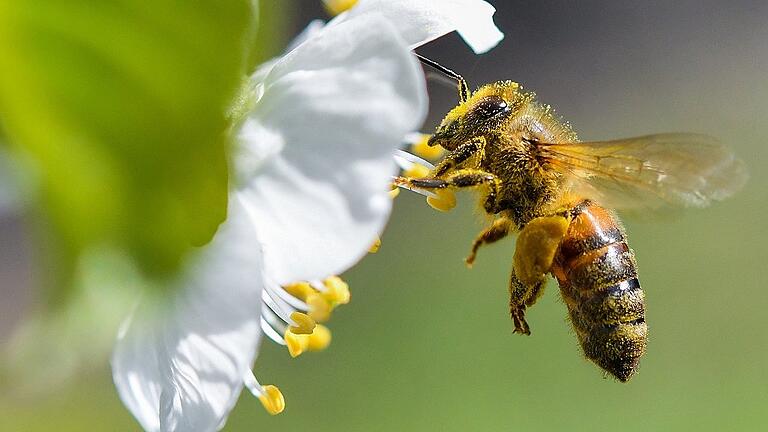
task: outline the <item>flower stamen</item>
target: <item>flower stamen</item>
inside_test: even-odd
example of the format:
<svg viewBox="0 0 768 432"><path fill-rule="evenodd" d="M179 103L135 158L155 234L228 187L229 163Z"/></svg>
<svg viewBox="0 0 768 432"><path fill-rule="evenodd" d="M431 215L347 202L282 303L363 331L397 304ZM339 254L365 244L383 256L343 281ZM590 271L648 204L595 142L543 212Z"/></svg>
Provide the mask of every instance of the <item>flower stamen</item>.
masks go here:
<svg viewBox="0 0 768 432"><path fill-rule="evenodd" d="M289 328L285 333L284 338L285 342L290 355L292 358L296 358L308 349L309 343L309 335L303 334L297 334L293 333Z"/></svg>
<svg viewBox="0 0 768 432"><path fill-rule="evenodd" d="M248 370L243 379L244 384L254 396L258 398L267 412L272 415L276 415L282 412L285 408L285 401L283 396L279 389L273 385L260 385L258 381L255 377L252 371Z"/></svg>
<svg viewBox="0 0 768 432"><path fill-rule="evenodd" d="M322 325L318 324L312 334L308 338L308 343L307 347L309 351L320 351L326 349L330 345L332 337L331 332L328 328Z"/></svg>
<svg viewBox="0 0 768 432"><path fill-rule="evenodd" d="M332 338L330 330L326 327L321 325L317 325L311 334L295 334L289 328L285 334L284 339L290 355L295 358L307 351L319 351L323 350L329 346Z"/></svg>
<svg viewBox="0 0 768 432"><path fill-rule="evenodd" d="M351 296L349 289L349 285L336 275L328 278L323 282L327 290L322 294L324 298L330 302L334 307L343 304L347 304L350 302Z"/></svg>
<svg viewBox="0 0 768 432"><path fill-rule="evenodd" d="M434 160L440 158L444 153L444 149L439 146L429 146L428 142L431 135L425 134L415 134L406 137L407 141L410 137L411 143L410 152L425 159Z"/></svg>
<svg viewBox="0 0 768 432"><path fill-rule="evenodd" d="M430 170L434 169L434 165L428 161L415 155L400 149L396 149L394 156L393 154L394 159L397 164L402 170L406 170L410 168L414 164L426 166Z"/></svg>
<svg viewBox="0 0 768 432"><path fill-rule="evenodd" d="M272 324L266 319L262 316L260 320L260 325L263 332L268 337L274 342L280 345L287 345L284 339Z"/></svg>
<svg viewBox="0 0 768 432"><path fill-rule="evenodd" d="M307 301L310 307L310 315L315 321L320 322L325 322L329 320L331 315L332 309L330 305L320 293L315 293L307 299Z"/></svg>
<svg viewBox="0 0 768 432"><path fill-rule="evenodd" d="M357 0L323 0L324 5L326 10L331 16L335 16L340 14L353 7L357 2Z"/></svg>
<svg viewBox="0 0 768 432"><path fill-rule="evenodd" d="M316 325L315 320L308 315L301 312L295 311L291 313L290 317L294 324L289 327L289 331L295 334L311 334L314 329Z"/></svg>
<svg viewBox="0 0 768 432"><path fill-rule="evenodd" d="M377 253L381 246L381 240L378 236L373 243L369 248L368 252L374 254L372 253Z"/></svg>
<svg viewBox="0 0 768 432"><path fill-rule="evenodd" d="M304 281L281 286L274 284L268 285L262 296L264 304L260 324L264 334L277 343L286 346L291 356L296 357L307 351L318 351L326 348L331 342L331 333L328 328L316 323L328 321L333 310L340 305L349 303L351 297L348 284L336 275L322 280L308 282Z"/></svg>
<svg viewBox="0 0 768 432"><path fill-rule="evenodd" d="M403 171L403 176L410 178L423 178L428 176L430 172L429 168L423 165L419 164L412 164L411 167Z"/></svg>

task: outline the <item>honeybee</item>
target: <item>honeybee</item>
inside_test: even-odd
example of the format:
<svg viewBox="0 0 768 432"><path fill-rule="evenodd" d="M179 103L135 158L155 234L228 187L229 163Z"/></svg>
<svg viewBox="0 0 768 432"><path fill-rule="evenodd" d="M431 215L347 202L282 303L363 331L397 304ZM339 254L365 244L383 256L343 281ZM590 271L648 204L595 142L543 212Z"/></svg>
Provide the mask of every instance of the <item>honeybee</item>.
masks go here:
<svg viewBox="0 0 768 432"><path fill-rule="evenodd" d="M484 85L471 93L465 80L455 72L417 54L421 60L458 82L460 103L447 114L428 141L429 146L439 146L449 151L427 176L422 178L397 177L395 185L437 193L463 188L476 188L480 193L480 203L485 212L494 217L494 222L475 239L465 263L471 267L480 246L498 241L512 233L519 232L509 285L510 311L515 333L530 335L524 312L540 298L549 273L557 280L573 327L586 357L623 383L631 378L646 347L648 329L645 319L645 295L639 283L634 252L628 245L625 231L614 210L645 210L676 206L702 207L731 195L743 186L747 178L746 166L727 148L709 136L684 133L660 134L612 141L580 142L571 127L556 116L550 106L539 103L534 93L525 91L517 82L502 81Z"/></svg>

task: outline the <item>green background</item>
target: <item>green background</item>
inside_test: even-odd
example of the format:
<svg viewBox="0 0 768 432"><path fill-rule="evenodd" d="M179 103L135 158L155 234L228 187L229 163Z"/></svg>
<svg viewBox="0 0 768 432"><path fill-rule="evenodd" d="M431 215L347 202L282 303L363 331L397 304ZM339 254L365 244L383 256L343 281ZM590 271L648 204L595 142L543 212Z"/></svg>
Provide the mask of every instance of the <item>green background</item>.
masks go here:
<svg viewBox="0 0 768 432"><path fill-rule="evenodd" d="M635 430L764 430L768 425L768 334L765 321L768 299L763 269L767 262L765 217L768 211L768 150L768 25L768 6L762 2L737 1L623 2L499 1L497 21L507 36L500 46L483 57L472 56L456 36L449 36L419 51L463 73L473 85L506 77L520 81L572 122L583 139L601 139L670 131L697 131L720 137L748 162L752 177L745 190L726 202L662 219L625 220L630 243L636 252L642 285L646 293L650 343L636 376L626 385L613 381L582 356L554 282L528 316L533 336L511 335L506 286L514 245L513 238L482 250L474 268L468 271L461 262L484 222L470 194L459 194L459 207L448 215L432 211L419 196L404 193L398 198L380 250L345 275L352 289L352 303L338 310L330 324L334 337L330 350L293 359L281 348L265 342L254 371L263 383L276 383L286 396L287 408L280 416L270 418L252 396L244 393L225 430L457 431L474 430ZM119 402L106 367L78 376L66 388L53 388L47 397L22 400L0 397L0 431L138 430L137 426ZM433 112L423 130L431 129L456 98L450 87L430 85ZM314 4L294 10L295 32L322 10Z"/></svg>

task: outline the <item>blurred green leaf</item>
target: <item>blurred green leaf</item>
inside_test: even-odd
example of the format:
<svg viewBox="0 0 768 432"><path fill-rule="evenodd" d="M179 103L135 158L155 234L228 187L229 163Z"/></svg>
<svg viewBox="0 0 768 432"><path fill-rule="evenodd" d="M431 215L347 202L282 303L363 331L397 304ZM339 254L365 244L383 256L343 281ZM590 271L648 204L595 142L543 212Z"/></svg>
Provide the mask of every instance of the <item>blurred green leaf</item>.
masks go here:
<svg viewBox="0 0 768 432"><path fill-rule="evenodd" d="M207 242L226 215L227 177L227 127L224 112L243 76L254 33L254 13L251 0L185 2L180 0L34 1L0 0L0 115L12 146L35 162L41 185L41 203L64 264L90 246L107 243L126 248L145 271L158 276L174 271L187 248Z"/></svg>
<svg viewBox="0 0 768 432"><path fill-rule="evenodd" d="M247 62L247 70L249 74L255 71L258 65L277 56L284 51L291 37L296 36L292 32L292 25L290 17L294 17L299 6L295 2L280 0L259 0L258 5L259 23L254 44Z"/></svg>

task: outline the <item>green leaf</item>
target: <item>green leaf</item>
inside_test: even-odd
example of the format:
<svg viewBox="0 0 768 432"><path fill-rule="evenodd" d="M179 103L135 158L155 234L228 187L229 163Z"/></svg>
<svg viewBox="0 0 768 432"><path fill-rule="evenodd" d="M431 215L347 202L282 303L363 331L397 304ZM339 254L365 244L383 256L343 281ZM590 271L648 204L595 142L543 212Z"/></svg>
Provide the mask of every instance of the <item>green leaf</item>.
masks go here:
<svg viewBox="0 0 768 432"><path fill-rule="evenodd" d="M0 0L0 116L12 147L35 163L42 190L40 204L66 262L94 245L109 244L126 249L151 276L173 273L187 248L206 243L226 216L228 139L225 111L242 79L254 30L254 13L251 0L203 1L163 0L101 0Z"/></svg>

